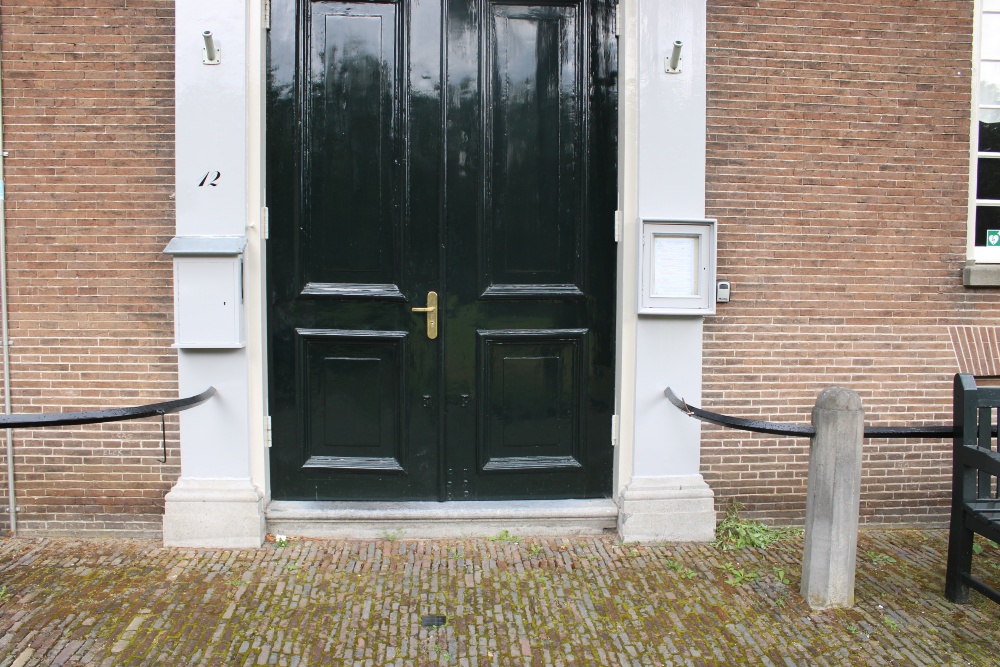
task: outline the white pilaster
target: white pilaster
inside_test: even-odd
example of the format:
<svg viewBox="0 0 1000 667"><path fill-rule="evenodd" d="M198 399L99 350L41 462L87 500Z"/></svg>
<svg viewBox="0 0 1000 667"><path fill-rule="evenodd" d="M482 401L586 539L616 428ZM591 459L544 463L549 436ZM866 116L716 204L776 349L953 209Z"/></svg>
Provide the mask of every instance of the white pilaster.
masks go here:
<svg viewBox="0 0 1000 667"><path fill-rule="evenodd" d="M175 64L176 106L176 181L177 235L191 237L222 236L243 237L259 219L258 207L251 205L251 195L260 198L260 167L248 158L259 160L259 99L251 102L247 84L259 69L259 36L250 32L251 4L241 0L176 0ZM209 385L217 387L218 395L196 410L181 412L181 478L165 499L164 542L168 546L257 547L265 536L263 478L260 455L252 446L251 425L261 421L250 419L252 393L257 414L262 397L255 390L260 363L250 364L247 348L178 350L179 385L182 395L197 393ZM204 64L204 32L209 30L221 53L220 64ZM247 256L259 253L259 245L251 242ZM259 318L259 307L250 307L251 316ZM248 294L259 299L259 292L254 285ZM255 330L250 330L251 346L255 348ZM254 57L248 70L248 52Z"/></svg>
<svg viewBox="0 0 1000 667"><path fill-rule="evenodd" d="M249 478L229 479L186 478L182 477L165 498L166 512L164 519L163 536L165 546L208 548L252 548L261 546L265 532L264 500L261 493L250 482Z"/></svg>
<svg viewBox="0 0 1000 667"><path fill-rule="evenodd" d="M654 0L628 0L623 3L620 133L622 183L620 189L626 226L620 251L619 334L619 414L622 422L616 479L620 507L619 530L624 540L669 541L711 540L714 536L715 518L713 495L700 473L700 424L678 412L664 399L663 390L668 385L691 402L700 402L703 318L688 316L637 316L636 274L639 218L670 220L705 218L706 71L705 0L687 0L665 3ZM680 73L667 73L664 66L675 41L683 42Z"/></svg>
<svg viewBox="0 0 1000 667"><path fill-rule="evenodd" d="M668 541L712 541L715 537L715 518L713 508L713 493L700 474L671 476L633 477L620 496L619 529L623 539L627 541L661 542Z"/></svg>

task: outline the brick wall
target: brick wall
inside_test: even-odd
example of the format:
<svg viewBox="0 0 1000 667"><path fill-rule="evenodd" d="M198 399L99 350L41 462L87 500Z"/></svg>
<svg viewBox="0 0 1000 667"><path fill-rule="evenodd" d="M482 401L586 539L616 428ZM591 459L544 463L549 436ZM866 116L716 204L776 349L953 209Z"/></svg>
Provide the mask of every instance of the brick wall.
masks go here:
<svg viewBox="0 0 1000 667"><path fill-rule="evenodd" d="M733 414L785 421L807 421L816 394L837 383L858 389L874 424L948 420L951 376L958 368L952 334L960 327L987 325L1000 314L998 291L963 289L960 274L965 257L972 2L955 0L847 3L709 0L708 207L720 223L720 277L734 282L733 300L706 322L704 406ZM141 403L176 396L176 361L171 345L171 265L160 252L173 233L172 1L166 0L9 0L1 3L6 178L14 410L22 411L72 410ZM179 474L174 418L168 421L169 464L159 465L160 429L156 420L14 433L21 528L26 531L158 533L163 495ZM802 521L808 443L705 428L702 463L721 504L739 499L757 516L793 523ZM931 441L866 441L862 513L868 522L943 521L949 485L947 443ZM0 507L6 507L6 462L0 450Z"/></svg>
<svg viewBox="0 0 1000 667"><path fill-rule="evenodd" d="M172 350L172 266L161 252L173 234L173 4L171 0L5 0L0 4L6 173L13 405L16 412L64 411L140 404L176 397L176 355ZM175 415L168 419L168 464L160 465L161 437L159 420L14 432L19 525L25 532L159 533L164 495L179 473ZM0 525L7 526L6 457L0 454Z"/></svg>
<svg viewBox="0 0 1000 667"><path fill-rule="evenodd" d="M859 3L708 0L708 210L720 222L719 278L733 281L733 300L706 321L704 407L731 414L777 421L808 422L816 395L828 385L849 386L861 394L870 423L950 422L952 375L959 370L949 328L994 324L1000 311L998 290L969 290L960 284L966 244L973 3L965 0L875 0ZM779 522L803 522L808 442L705 428L702 464L722 506L732 498L744 502L751 513ZM864 452L862 520L871 523L944 521L950 487L948 442L867 440Z"/></svg>

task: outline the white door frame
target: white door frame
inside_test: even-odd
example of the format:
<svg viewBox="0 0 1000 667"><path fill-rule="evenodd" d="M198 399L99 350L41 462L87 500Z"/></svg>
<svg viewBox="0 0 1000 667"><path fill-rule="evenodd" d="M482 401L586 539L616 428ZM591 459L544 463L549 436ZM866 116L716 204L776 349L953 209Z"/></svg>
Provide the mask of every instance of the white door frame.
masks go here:
<svg viewBox="0 0 1000 667"><path fill-rule="evenodd" d="M201 408L181 414L182 477L165 501L164 543L189 546L253 546L265 539L264 511L270 499L266 305L265 112L266 38L263 2L238 0L176 0L177 169L178 235L246 235L244 258L246 347L238 350L179 350L179 382L183 392L210 382L221 394ZM619 508L619 530L625 539L711 540L715 519L712 494L700 473L700 431L696 422L671 409L661 394L667 383L693 401L700 401L702 317L640 317L637 312L638 218L687 219L704 217L705 131L705 1L693 0L665 3L654 0L622 0L619 10L619 204L621 224L617 269L616 447L612 489ZM235 154L240 165L226 173L225 186L236 202L224 210L237 218L220 223L209 215L214 205L191 188L192 175L207 167L219 152ZM222 64L206 65L199 60L202 31L211 29L221 45ZM662 61L674 39L684 42L682 73L665 74ZM213 115L208 101L222 96L238 104L239 114Z"/></svg>

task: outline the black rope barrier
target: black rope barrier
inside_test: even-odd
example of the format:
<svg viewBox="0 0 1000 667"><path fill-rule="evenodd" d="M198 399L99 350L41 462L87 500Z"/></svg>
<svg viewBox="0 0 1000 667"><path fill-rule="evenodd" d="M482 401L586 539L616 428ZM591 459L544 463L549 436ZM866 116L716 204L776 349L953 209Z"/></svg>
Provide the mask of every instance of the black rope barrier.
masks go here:
<svg viewBox="0 0 1000 667"><path fill-rule="evenodd" d="M182 411L202 404L218 392L211 386L201 393L190 397L137 406L86 411L51 413L26 413L0 414L0 428L9 429L61 426L91 424L131 420L159 416L161 421L161 429L163 458L157 460L162 463L167 461L165 423L165 415Z"/></svg>
<svg viewBox="0 0 1000 667"><path fill-rule="evenodd" d="M216 394L216 389L211 386L203 392L194 396L138 406L75 412L47 413L17 413L0 415L0 428L16 429L21 428L78 425L130 420L163 415L182 411L200 405Z"/></svg>
<svg viewBox="0 0 1000 667"><path fill-rule="evenodd" d="M813 437L815 433L814 426L807 424L794 424L745 419L707 411L690 405L680 398L679 399L669 387L664 390L665 397L676 407L689 416L702 421L733 429L790 437ZM931 424L919 426L864 426L864 438L953 438L955 431L954 425Z"/></svg>

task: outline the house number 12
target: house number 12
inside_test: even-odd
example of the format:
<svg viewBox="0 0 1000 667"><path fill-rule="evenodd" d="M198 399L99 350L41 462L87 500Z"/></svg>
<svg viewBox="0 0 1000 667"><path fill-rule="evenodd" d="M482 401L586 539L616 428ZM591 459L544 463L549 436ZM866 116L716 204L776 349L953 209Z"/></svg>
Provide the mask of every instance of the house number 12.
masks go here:
<svg viewBox="0 0 1000 667"><path fill-rule="evenodd" d="M212 187L216 187L221 177L221 172L217 171L208 171L203 177L197 187L203 187L207 185Z"/></svg>

